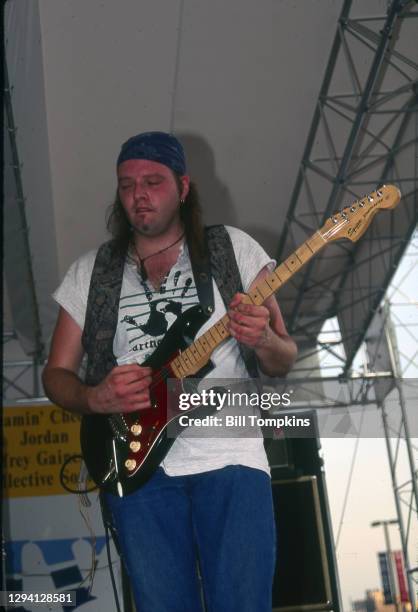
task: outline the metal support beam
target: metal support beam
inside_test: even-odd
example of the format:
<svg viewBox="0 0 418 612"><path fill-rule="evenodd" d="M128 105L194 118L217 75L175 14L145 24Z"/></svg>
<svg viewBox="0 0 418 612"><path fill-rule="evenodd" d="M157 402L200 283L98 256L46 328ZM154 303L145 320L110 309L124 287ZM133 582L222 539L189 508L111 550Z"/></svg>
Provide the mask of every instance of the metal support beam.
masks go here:
<svg viewBox="0 0 418 612"><path fill-rule="evenodd" d="M399 400L399 418L396 424L396 435L394 439L393 422L391 427L390 418L386 405L386 397L392 388L376 379L375 384L377 403L381 413L395 504L407 579L409 596L413 610L415 606L415 593L418 582L418 573L415 580L409 556L409 529L406 527L414 517L418 518L418 489L417 476L412 449L411 436L405 399L400 378L401 374L395 331L391 322L389 302L384 306L376 315L369 333L367 348L369 359L373 369L390 368L394 376L393 380ZM403 450L410 470L410 478L400 486L398 480L398 466L401 450ZM401 493L405 490L405 486L411 487L411 499L404 509L405 502L401 497ZM395 444L396 452L392 449Z"/></svg>
<svg viewBox="0 0 418 612"><path fill-rule="evenodd" d="M418 14L416 3L398 0L389 3L386 16L379 15L363 18L350 15L356 8L347 0L343 5L330 55L279 242L277 259L281 260L295 249L342 204L347 205L364 195L363 188L372 191L379 184L393 182L401 187L403 194L402 202L396 211L381 214L357 244L341 241L329 245L281 290L280 296L289 329L301 343L316 337L326 319L338 316L345 352L341 364L343 376L347 376L368 326L415 229L418 218L418 179L415 166L418 155L418 83L417 78L418 56L405 51L401 43L405 29L406 17ZM411 30L406 32L406 40L409 45Z"/></svg>
<svg viewBox="0 0 418 612"><path fill-rule="evenodd" d="M411 603L412 609L414 609L416 598L415 594L416 590L416 582L414 588L413 570L409 559L408 540L403 517L403 513L399 496L399 487L397 482L396 463L392 450L390 439L391 434L388 426L387 417L384 404L380 406L382 413L382 418L385 434L385 439L393 488L395 505L397 514L403 555L404 559L406 576L408 587L408 593Z"/></svg>
<svg viewBox="0 0 418 612"><path fill-rule="evenodd" d="M355 150L359 145L359 139L362 134L361 130L368 117L369 108L372 96L375 92L375 85L379 78L385 55L391 42L391 36L399 13L405 3L400 0L395 0L391 5L387 18L381 33L380 41L373 60L367 80L358 104L355 118L336 174L333 178L333 186L321 220L323 224L330 215L341 198L342 188L346 181L350 163ZM289 324L291 330L298 315L305 291L312 272L317 263L317 259L311 259L305 270L304 277L293 311ZM339 21L343 29L347 26L347 22L342 16ZM344 40L342 35L340 40Z"/></svg>
<svg viewBox="0 0 418 612"><path fill-rule="evenodd" d="M303 155L303 159L296 180L287 214L284 222L283 229L279 242L277 253L277 260L281 259L286 240L286 236L292 222L304 180L304 164L310 157L321 118L321 109L322 101L326 99L335 67L341 44L341 37L339 31L335 35L324 78L319 95L319 99L315 109L313 118L309 132ZM352 0L345 0L343 6L338 23L344 23L347 19L351 8Z"/></svg>
<svg viewBox="0 0 418 612"><path fill-rule="evenodd" d="M6 161L5 175L7 178L5 182L9 187L9 191L5 188L6 211L4 236L5 242L5 258L18 257L12 263L16 266L5 266L6 282L9 292L9 296L13 299L15 291L22 299L22 288L24 293L25 307L25 316L29 311L29 316L22 317L17 308L14 312L14 323L17 333L26 339L25 345L25 351L40 361L44 359L44 346L34 277L31 259L31 252L29 240L29 229L27 223L25 209L25 199L16 136L17 127L14 120L11 90L8 73L5 49L4 54L4 95L5 123L7 138L5 143ZM17 273L22 287L18 288L15 277ZM13 283L9 282L8 271L10 267L10 279L14 279Z"/></svg>
<svg viewBox="0 0 418 612"><path fill-rule="evenodd" d="M351 354L347 359L344 371L346 373L351 367L354 358L357 351L364 339L365 332L371 322L375 312L383 298L393 273L393 268L397 266L404 251L400 250L397 255L396 260L393 261L392 269L388 270L388 277L383 284L381 289L375 298L368 319L365 323L364 329L364 333L359 336L354 346ZM402 120L401 125L394 142L393 149L395 150L399 148L407 132L412 116L410 113L406 113ZM381 175L381 182L387 177L394 166L395 160L395 155L392 151L386 162ZM418 98L418 85L415 83L413 94L407 104L407 110L414 110L416 113ZM347 272L343 277L337 295L341 295L341 291L347 279ZM409 241L415 229L415 225L411 222L409 235L405 238ZM359 246L359 242L354 247L354 256ZM338 310L338 302L339 298L337 296L336 310Z"/></svg>

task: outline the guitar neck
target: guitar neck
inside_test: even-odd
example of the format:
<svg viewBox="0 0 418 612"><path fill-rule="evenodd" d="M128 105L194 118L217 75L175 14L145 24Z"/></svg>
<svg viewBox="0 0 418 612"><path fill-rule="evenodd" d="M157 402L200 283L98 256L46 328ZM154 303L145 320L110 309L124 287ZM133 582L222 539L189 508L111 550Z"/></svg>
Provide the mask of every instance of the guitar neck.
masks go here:
<svg viewBox="0 0 418 612"><path fill-rule="evenodd" d="M328 242L319 229L291 255L264 279L258 283L247 295L247 302L256 305L260 305L283 285ZM176 377L181 378L195 374L207 363L212 353L230 334L228 328L229 316L226 314L184 351L177 356L170 364Z"/></svg>

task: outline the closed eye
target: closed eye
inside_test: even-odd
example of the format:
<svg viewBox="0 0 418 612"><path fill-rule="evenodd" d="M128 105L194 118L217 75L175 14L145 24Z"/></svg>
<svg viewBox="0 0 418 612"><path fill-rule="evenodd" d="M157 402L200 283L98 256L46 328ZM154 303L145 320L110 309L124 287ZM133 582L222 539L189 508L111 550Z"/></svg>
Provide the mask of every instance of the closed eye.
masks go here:
<svg viewBox="0 0 418 612"><path fill-rule="evenodd" d="M150 186L154 186L158 185L162 183L162 179L158 178L154 179L148 179L146 183Z"/></svg>
<svg viewBox="0 0 418 612"><path fill-rule="evenodd" d="M121 190L125 190L130 189L133 187L134 183L132 182L121 182L119 183L119 187Z"/></svg>

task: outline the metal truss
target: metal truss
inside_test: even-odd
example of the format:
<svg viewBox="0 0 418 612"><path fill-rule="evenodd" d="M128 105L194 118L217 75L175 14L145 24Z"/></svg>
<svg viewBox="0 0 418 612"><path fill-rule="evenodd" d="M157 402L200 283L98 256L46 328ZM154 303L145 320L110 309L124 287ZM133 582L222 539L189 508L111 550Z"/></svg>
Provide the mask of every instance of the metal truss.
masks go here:
<svg viewBox="0 0 418 612"><path fill-rule="evenodd" d="M409 431L406 404L402 385L397 380L397 391L399 395L400 415L395 426L391 426L387 408L387 401L380 404L385 432L385 438L397 516L397 520L401 541L410 601L416 604L416 595L418 587L418 567L414 567L411 563L409 552L415 543L411 535L411 526L418 517L417 471L415 467L413 451L418 451L412 445ZM400 464L402 457L406 452L411 473L411 477L405 481L399 479Z"/></svg>
<svg viewBox="0 0 418 612"><path fill-rule="evenodd" d="M2 396L3 404L12 401L27 399L39 398L41 394L40 373L41 362L35 357L24 358L22 349L19 343L18 337L15 332L3 332L3 354L7 354L8 358L4 360L3 365ZM11 358L11 354L15 354L16 358Z"/></svg>
<svg viewBox="0 0 418 612"><path fill-rule="evenodd" d="M414 566L416 543L416 529L418 514L418 473L416 463L418 452L417 440L418 436L417 420L414 415L418 400L418 337L413 331L418 325L417 300L408 295L408 285L414 282L413 273L417 266L418 245L412 244L409 251L413 264L408 266L403 261L401 279L390 286L391 302L386 301L376 314L366 336L361 374L351 373L349 377L338 376L339 362L334 355L326 354L329 369L324 372L324 365L320 364L324 377L309 376L308 369L302 377L299 370L296 377L286 382L286 390L293 389L292 410L304 412L308 408L316 410L320 437L354 438L358 442L361 437L380 437L385 440L397 518L386 523L395 523L399 530L409 597L415 610L418 581L418 567ZM407 325L397 315L397 310L407 308L411 310ZM338 534L342 527L345 508L345 503ZM331 341L335 346L340 342L336 339ZM409 336L409 342L405 341L404 336ZM330 329L333 335L338 331Z"/></svg>
<svg viewBox="0 0 418 612"><path fill-rule="evenodd" d="M418 474L416 466L418 449L416 441L418 437L417 421L414 416L418 399L418 320L416 278L418 263L418 231L411 240L403 261L388 290L384 306L377 311L366 334L363 350L357 358L356 371L351 372L349 378L339 375L344 357L340 332L336 320L328 325L328 329L319 336L318 354L323 356L318 359L324 378L309 377L307 367L304 380L296 380L306 392L305 406L317 407L320 415L326 408L333 408L325 412L336 415L328 429L322 428L322 434L328 435L368 437L377 435L385 440L397 518L395 522L399 530L410 600L415 604L418 584L418 567L414 567L412 561L415 557L416 543L416 529L418 514ZM365 426L368 411L374 414L373 427L381 427L373 432ZM326 344L332 346L332 353L323 349Z"/></svg>
<svg viewBox="0 0 418 612"><path fill-rule="evenodd" d="M15 328L19 331L20 339L24 339L25 350L38 362L45 358L43 338L34 278L27 220L25 206L26 202L21 171L23 166L20 162L16 137L17 129L14 118L12 99L13 86L9 82L5 48L4 51L3 67L5 84L4 91L4 106L5 122L4 143L4 190L5 212L4 239L4 275ZM16 283L15 276L19 277L22 282Z"/></svg>
<svg viewBox="0 0 418 612"><path fill-rule="evenodd" d="M339 360L343 375L348 377L355 356L362 343L367 329L414 230L418 219L418 50L410 29L418 26L418 10L415 3L398 0L390 2L386 16L351 16L352 0L345 0L305 148L278 247L277 259L281 260L324 223L334 210L349 204L382 183L396 183L403 193L401 205L392 213L381 213L358 243L341 242L330 245L281 291L281 298L289 328L306 350L302 352L298 371L312 369L309 359L318 348L317 338L325 320L336 316L343 336L337 343L320 341L320 351L327 352Z"/></svg>
<svg viewBox="0 0 418 612"><path fill-rule="evenodd" d="M412 567L408 552L416 542L412 541L411 528L418 518L418 475L415 463L415 456L418 449L413 443L410 422L412 411L416 406L416 394L418 390L416 380L401 379L403 373L399 355L397 334L391 319L391 309L388 300L376 314L366 340L370 368L376 371L383 367L392 369L393 381L390 385L376 379L374 385L377 405L381 414L397 515L396 523L398 524L404 560L410 600L414 605L418 583L418 567ZM408 466L410 477L405 479L405 469L400 466L402 462ZM411 352L417 353L417 341L416 337Z"/></svg>
<svg viewBox="0 0 418 612"><path fill-rule="evenodd" d="M417 6L407 2L391 2L386 16L353 17L350 13L352 2L347 0L343 6L332 50L278 248L278 260L292 251L337 209L360 197L380 184L394 182L403 192L402 205L389 219L378 223L356 245L336 244L320 258L311 260L300 280L296 280L281 298L290 328L304 349L289 383L297 384L298 395L291 407L316 408L320 424L322 415L328 415L320 426L320 436L369 436L364 426L368 412L373 412L380 420L380 434L385 440L410 599L415 606L418 581L418 568L411 565L414 546L412 528L416 523L418 504L418 486L414 455L417 451L408 420L408 408L416 406L418 386L402 377L418 377L418 342L414 327L418 325L418 318L404 317L396 311L416 308L416 300L410 300L401 282L391 288L397 299L384 308L384 321L379 320L378 308L408 244L415 258L418 251L418 234L414 234L418 217L417 192L418 162L418 48L402 42L416 40L417 34L403 38L405 28L417 27ZM385 355L386 359L376 364L375 352ZM363 344L369 330L369 342ZM405 465L410 477L405 477ZM380 340L378 352L376 337Z"/></svg>
<svg viewBox="0 0 418 612"><path fill-rule="evenodd" d="M41 325L33 271L28 227L25 206L26 202L22 178L22 165L19 158L18 146L16 138L17 130L15 123L13 109L13 85L9 83L8 67L4 48L4 100L5 122L4 147L4 186L5 214L4 237L4 273L10 314L15 330L3 331L3 376L2 393L3 401L34 398L39 397L41 390L39 375L39 366L45 360ZM22 279L19 284L14 281L15 274Z"/></svg>

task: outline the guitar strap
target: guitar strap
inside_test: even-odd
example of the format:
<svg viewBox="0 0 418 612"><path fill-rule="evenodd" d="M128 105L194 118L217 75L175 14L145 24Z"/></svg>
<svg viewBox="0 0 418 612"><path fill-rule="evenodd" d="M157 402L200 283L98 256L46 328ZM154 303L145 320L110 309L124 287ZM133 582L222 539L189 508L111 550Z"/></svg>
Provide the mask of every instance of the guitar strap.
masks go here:
<svg viewBox="0 0 418 612"><path fill-rule="evenodd" d="M220 293L226 308L228 307L235 293L243 291L242 281L230 236L224 225L213 225L205 228L206 232L206 238L212 274ZM245 345L239 344L240 352L248 372L251 378L258 378L259 375L257 363L254 351ZM196 283L198 282L195 276Z"/></svg>
<svg viewBox="0 0 418 612"><path fill-rule="evenodd" d="M198 258L193 256L193 252L189 249L192 270L200 305L206 314L209 316L214 312L214 299L212 279L211 269L210 252L208 244L208 232L205 230L204 239L205 241L203 257Z"/></svg>

